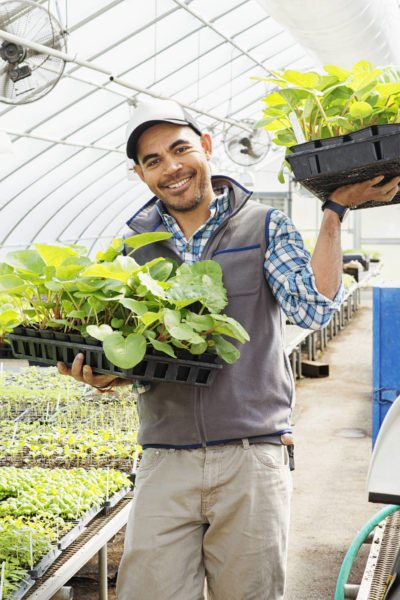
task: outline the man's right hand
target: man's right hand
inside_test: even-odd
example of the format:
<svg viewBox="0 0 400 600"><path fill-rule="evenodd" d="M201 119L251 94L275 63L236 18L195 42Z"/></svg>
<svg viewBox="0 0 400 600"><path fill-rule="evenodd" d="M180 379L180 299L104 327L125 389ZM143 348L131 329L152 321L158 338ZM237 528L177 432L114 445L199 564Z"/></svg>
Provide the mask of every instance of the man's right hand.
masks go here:
<svg viewBox="0 0 400 600"><path fill-rule="evenodd" d="M84 383L96 388L105 388L115 380L114 386L128 385L132 384L132 380L117 377L114 375L108 375L104 374L98 375L94 375L90 366L88 365L84 365L84 356L82 353L78 353L73 362L71 368L68 367L62 362L57 363L58 370L61 375L67 375L73 377L76 381Z"/></svg>

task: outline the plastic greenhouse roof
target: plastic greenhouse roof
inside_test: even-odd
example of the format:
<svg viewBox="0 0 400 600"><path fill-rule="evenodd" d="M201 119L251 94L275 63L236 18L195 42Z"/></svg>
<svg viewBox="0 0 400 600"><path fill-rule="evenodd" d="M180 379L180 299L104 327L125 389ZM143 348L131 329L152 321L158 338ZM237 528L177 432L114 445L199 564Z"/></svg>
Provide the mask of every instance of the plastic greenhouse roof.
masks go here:
<svg viewBox="0 0 400 600"><path fill-rule="evenodd" d="M241 123L262 117L261 100L272 84L250 79L268 76L267 67L275 69L283 68L308 69L314 66L312 59L263 9L256 0L70 0L51 0L50 10L68 29L67 56L99 66L132 86L175 99L203 111L209 115L193 113L203 129L212 132L216 149L213 165L214 172L241 173L244 168L233 164L223 149L222 136L228 124L220 119L228 119ZM134 100L144 99L145 94L111 81L107 75L72 62L67 62L62 77L49 93L37 101L25 104L11 105L0 102L0 130L8 133L13 145L13 154L0 154L0 252L28 246L35 242L80 242L95 250L123 231L127 220L151 194L135 176L128 178L128 162L125 157L125 128ZM29 40L28 29L22 36ZM46 9L49 3L39 1ZM270 151L265 160L274 155Z"/></svg>

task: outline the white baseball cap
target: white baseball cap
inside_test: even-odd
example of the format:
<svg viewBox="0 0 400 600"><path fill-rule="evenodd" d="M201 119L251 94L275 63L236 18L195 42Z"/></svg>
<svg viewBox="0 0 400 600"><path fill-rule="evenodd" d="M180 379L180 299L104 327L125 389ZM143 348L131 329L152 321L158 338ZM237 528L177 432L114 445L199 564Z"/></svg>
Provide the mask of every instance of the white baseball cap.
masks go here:
<svg viewBox="0 0 400 600"><path fill-rule="evenodd" d="M198 135L202 135L201 131L196 122L181 105L174 101L170 100L163 100L153 99L148 101L138 103L128 123L126 133L127 144L126 148L127 156L137 162L136 146L139 138L144 131L155 124L165 122L180 125L186 125L191 127Z"/></svg>

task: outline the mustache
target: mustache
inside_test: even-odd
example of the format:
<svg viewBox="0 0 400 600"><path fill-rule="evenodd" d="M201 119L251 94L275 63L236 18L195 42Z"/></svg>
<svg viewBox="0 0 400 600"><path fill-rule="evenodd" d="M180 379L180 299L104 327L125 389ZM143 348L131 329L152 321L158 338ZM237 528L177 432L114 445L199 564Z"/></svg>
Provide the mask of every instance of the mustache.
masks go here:
<svg viewBox="0 0 400 600"><path fill-rule="evenodd" d="M191 171L193 172L182 174L180 174L179 177L175 177L165 181L159 184L161 188L162 187L167 187L178 182L191 177L195 175L195 171Z"/></svg>

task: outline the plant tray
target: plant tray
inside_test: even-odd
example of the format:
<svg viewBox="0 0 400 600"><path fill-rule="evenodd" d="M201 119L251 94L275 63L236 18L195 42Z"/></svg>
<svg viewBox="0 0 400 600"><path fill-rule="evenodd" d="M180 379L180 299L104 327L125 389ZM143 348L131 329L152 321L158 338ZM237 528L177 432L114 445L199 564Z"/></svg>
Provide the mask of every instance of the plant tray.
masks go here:
<svg viewBox="0 0 400 600"><path fill-rule="evenodd" d="M224 366L217 361L218 355L210 353L199 355L193 355L185 351L181 354L177 351L178 358L174 359L162 353L158 353L150 348L141 363L130 369L122 369L114 365L106 358L100 342L91 338L85 338L77 334L63 334L66 339L51 339L56 335L53 331L32 329L19 327L12 333L7 334L15 358L22 358L39 363L50 365L55 365L60 361L70 367L75 357L80 351L85 355L85 364L92 366L93 373L104 374L110 374L124 378L160 382L169 382L187 384L198 386L210 386L220 369Z"/></svg>
<svg viewBox="0 0 400 600"><path fill-rule="evenodd" d="M132 486L126 486L117 492L103 504L103 514L108 515L115 506L129 493L133 490Z"/></svg>
<svg viewBox="0 0 400 600"><path fill-rule="evenodd" d="M12 359L13 357L12 349L10 345L6 344L0 344L0 359Z"/></svg>
<svg viewBox="0 0 400 600"><path fill-rule="evenodd" d="M101 513L104 514L108 514L128 493L132 491L132 486L125 486L118 491L106 501L103 504L94 506L90 509L77 521L75 526L59 539L57 545L59 549L64 550L76 540L90 521L92 521L95 517Z"/></svg>
<svg viewBox="0 0 400 600"><path fill-rule="evenodd" d="M346 135L315 140L290 147L292 153L286 157L291 166L297 181L323 201L339 186L361 182L379 175L385 175L380 185L382 185L394 177L400 175L400 123L398 124L374 125ZM371 201L353 209L358 209L400 203L400 192L395 195L392 201L386 203Z"/></svg>
<svg viewBox="0 0 400 600"><path fill-rule="evenodd" d="M27 593L34 585L35 585L36 581L28 576L23 580L22 580L18 588L8 595L9 600L21 600Z"/></svg>
<svg viewBox="0 0 400 600"><path fill-rule="evenodd" d="M40 578L60 555L62 551L58 546L53 546L46 555L43 556L39 562L35 564L33 568L28 570L28 573L31 578L36 579Z"/></svg>

